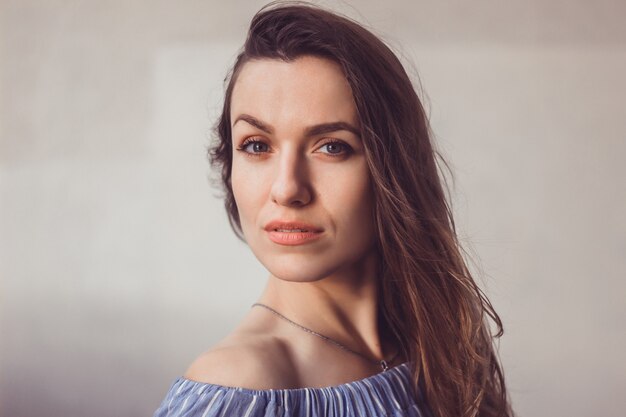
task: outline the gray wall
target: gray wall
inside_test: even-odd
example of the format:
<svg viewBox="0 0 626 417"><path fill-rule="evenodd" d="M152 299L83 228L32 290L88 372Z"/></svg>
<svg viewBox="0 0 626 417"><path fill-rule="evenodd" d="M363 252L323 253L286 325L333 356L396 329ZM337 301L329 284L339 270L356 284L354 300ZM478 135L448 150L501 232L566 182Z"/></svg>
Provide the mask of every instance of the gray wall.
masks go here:
<svg viewBox="0 0 626 417"><path fill-rule="evenodd" d="M224 336L246 312L261 290L266 274L249 250L231 234L220 200L208 182L210 171L204 154L211 124L220 104L223 77L244 37L247 23L262 2L68 1L1 1L0 92L0 416L148 416L154 411L170 384L197 354ZM626 407L625 310L626 199L624 193L626 142L626 25L626 3L620 1L536 0L519 2L355 1L335 7L371 25L416 66L439 145L453 166L456 177L454 206L463 241L479 261L474 267L506 326L500 349L515 407L521 416L621 416Z"/></svg>

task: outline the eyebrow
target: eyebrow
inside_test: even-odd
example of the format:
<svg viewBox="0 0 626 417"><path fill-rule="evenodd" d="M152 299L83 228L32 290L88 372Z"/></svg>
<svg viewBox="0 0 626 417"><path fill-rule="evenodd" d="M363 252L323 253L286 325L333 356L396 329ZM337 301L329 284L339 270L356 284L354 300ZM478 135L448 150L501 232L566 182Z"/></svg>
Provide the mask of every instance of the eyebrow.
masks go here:
<svg viewBox="0 0 626 417"><path fill-rule="evenodd" d="M305 136L309 137L332 132L343 130L349 131L359 137L360 137L360 130L346 122L340 121L338 122L323 123L307 127L305 131ZM273 134L274 130L271 126L252 116L247 114L241 114L234 120L233 126L240 120L244 121L253 126L269 134Z"/></svg>

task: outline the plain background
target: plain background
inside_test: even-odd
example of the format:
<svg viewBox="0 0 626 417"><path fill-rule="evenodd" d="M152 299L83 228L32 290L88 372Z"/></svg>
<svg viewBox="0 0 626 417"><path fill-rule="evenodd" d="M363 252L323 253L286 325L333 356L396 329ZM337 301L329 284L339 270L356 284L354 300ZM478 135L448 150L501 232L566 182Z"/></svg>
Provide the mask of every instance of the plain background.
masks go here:
<svg viewBox="0 0 626 417"><path fill-rule="evenodd" d="M0 92L0 416L7 417L151 416L172 382L198 354L223 337L247 311L262 289L267 273L229 228L218 192L209 185L210 170L205 155L212 124L221 104L222 82L244 38L249 20L264 1L63 1L1 0ZM626 3L620 0L432 1L355 1L325 4L368 25L402 55L410 72L419 76L438 145L455 172L454 207L462 241L477 260L480 282L506 324L500 350L514 407L521 416L621 416L626 408L625 256L626 98Z"/></svg>

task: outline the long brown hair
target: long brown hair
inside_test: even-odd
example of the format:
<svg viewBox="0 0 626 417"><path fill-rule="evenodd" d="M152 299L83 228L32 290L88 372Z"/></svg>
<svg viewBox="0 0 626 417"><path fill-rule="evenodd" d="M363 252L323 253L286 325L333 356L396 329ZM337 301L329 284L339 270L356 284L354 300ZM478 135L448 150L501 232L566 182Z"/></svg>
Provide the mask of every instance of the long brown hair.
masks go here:
<svg viewBox="0 0 626 417"><path fill-rule="evenodd" d="M228 76L222 113L215 127L217 141L209 150L210 162L220 172L230 224L239 238L244 240L231 183L232 154L230 104L234 84L243 65L251 59L277 59L289 62L305 54L331 59L340 65L350 85L357 109L366 158L372 176L380 271L381 315L407 358L413 363L414 389L422 386L430 408L436 417L512 416L502 370L493 341L504 333L501 320L470 274L457 237L451 209L445 195L437 161L440 156L431 141L430 127L422 105L407 73L394 53L376 36L355 21L322 8L301 2L272 2L260 10L252 19L246 41ZM490 333L488 318L493 321L497 330L495 336Z"/></svg>

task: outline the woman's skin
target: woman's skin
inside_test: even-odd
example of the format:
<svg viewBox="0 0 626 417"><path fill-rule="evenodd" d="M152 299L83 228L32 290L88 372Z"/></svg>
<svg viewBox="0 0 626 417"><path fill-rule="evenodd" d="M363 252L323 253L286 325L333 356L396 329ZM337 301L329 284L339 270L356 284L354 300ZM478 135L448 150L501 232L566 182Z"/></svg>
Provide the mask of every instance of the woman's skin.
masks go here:
<svg viewBox="0 0 626 417"><path fill-rule="evenodd" d="M373 201L369 172L358 132L359 124L354 100L349 85L338 64L323 58L304 56L290 62L266 59L250 61L244 65L234 87L231 104L231 116L233 147L232 186L246 240L254 254L270 273L266 286L258 301L270 306L297 323L323 334L372 359L390 358L398 349L377 317L377 287ZM203 382L254 389L320 387L340 384L369 376L381 371L380 366L341 349L288 323L262 307L252 308L233 332L195 361L185 373L186 378ZM300 221L312 224L323 230L317 239L293 247L271 241L266 226L272 220ZM337 126L309 135L312 126L344 121L346 127ZM400 364L405 359L398 357L390 366Z"/></svg>

